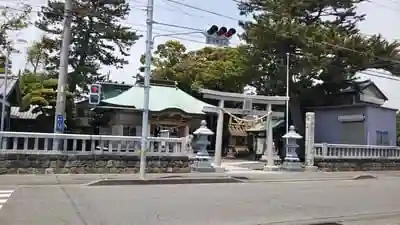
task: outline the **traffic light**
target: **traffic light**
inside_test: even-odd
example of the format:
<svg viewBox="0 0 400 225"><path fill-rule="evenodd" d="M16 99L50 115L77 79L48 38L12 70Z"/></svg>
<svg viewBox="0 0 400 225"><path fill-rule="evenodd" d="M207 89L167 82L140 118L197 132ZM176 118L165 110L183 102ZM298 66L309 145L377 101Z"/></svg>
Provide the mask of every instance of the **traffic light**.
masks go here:
<svg viewBox="0 0 400 225"><path fill-rule="evenodd" d="M220 28L216 25L212 25L205 33L206 39L206 43L209 44L221 46L227 46L231 43L229 41L232 37L232 36L236 34L236 30L234 28L230 28L229 30L225 27L220 27Z"/></svg>
<svg viewBox="0 0 400 225"><path fill-rule="evenodd" d="M231 38L232 36L236 34L236 30L234 28L230 28L225 34L225 35L227 38Z"/></svg>
<svg viewBox="0 0 400 225"><path fill-rule="evenodd" d="M101 85L99 84L92 84L90 87L89 100L89 104L98 105L100 103L101 99Z"/></svg>
<svg viewBox="0 0 400 225"><path fill-rule="evenodd" d="M217 35L218 36L226 35L224 34L227 32L227 28L226 27L222 27L218 30Z"/></svg>
<svg viewBox="0 0 400 225"><path fill-rule="evenodd" d="M218 26L215 25L211 26L211 27L208 31L207 29L207 34L210 35L211 35L215 34L218 30Z"/></svg>

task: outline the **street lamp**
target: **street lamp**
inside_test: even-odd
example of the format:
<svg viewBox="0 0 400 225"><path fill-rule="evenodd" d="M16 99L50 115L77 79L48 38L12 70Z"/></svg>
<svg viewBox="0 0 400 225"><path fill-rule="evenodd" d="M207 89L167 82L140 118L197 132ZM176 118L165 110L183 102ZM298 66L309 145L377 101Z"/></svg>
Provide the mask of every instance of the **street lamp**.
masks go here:
<svg viewBox="0 0 400 225"><path fill-rule="evenodd" d="M15 39L17 40L13 41L8 45L7 44L5 63L5 69L4 80L2 98L3 102L2 103L1 114L1 118L0 131L4 131L5 117L5 105L7 101L7 97L8 81L8 77L10 60L10 56L12 52L11 45L16 42L17 43L27 43L27 41L22 39Z"/></svg>

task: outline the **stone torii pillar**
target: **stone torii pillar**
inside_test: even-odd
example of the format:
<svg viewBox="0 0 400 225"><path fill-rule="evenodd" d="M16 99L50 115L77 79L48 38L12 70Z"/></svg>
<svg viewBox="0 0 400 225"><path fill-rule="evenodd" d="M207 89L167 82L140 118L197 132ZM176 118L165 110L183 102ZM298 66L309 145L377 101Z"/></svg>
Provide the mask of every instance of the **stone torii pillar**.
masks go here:
<svg viewBox="0 0 400 225"><path fill-rule="evenodd" d="M236 93L227 92L223 92L206 89L201 89L199 93L202 93L204 98L219 100L219 107L204 107L203 111L207 113L217 113L218 115L215 149L214 165L218 167L221 166L222 148L223 127L224 111L237 115L245 115L249 112L245 112L243 109L231 108L225 108L224 106L225 102L244 102L245 99L250 99L252 103L261 104L267 105L267 111L251 110L251 114L255 115L262 116L266 115L272 107L274 105L285 105L289 97L283 96L269 96L251 95ZM272 129L268 129L270 137L266 138L267 146L267 151L271 151L271 156L273 151L272 144ZM267 120L271 120L274 115L273 111L267 118ZM272 156L268 161L267 165L273 164Z"/></svg>
<svg viewBox="0 0 400 225"><path fill-rule="evenodd" d="M220 166L221 164L222 149L223 133L223 129L224 113L222 109L219 109L218 112L217 126L216 133L215 152L215 159L214 163L216 166ZM224 100L220 100L219 103L219 108L224 108Z"/></svg>

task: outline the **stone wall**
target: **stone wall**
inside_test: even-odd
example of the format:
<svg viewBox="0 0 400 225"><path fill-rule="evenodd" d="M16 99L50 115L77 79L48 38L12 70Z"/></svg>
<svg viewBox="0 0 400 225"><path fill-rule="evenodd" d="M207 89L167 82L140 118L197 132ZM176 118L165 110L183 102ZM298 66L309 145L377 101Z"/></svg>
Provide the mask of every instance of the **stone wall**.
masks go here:
<svg viewBox="0 0 400 225"><path fill-rule="evenodd" d="M395 170L400 170L400 159L329 159L327 160L315 160L315 165L320 169L324 171L372 171Z"/></svg>
<svg viewBox="0 0 400 225"><path fill-rule="evenodd" d="M57 173L62 174L107 173L135 173L139 172L140 160L140 156L96 155L40 155L14 154L2 154L0 157L0 174L34 174ZM149 156L147 159L147 173L183 173L190 172L189 158L186 156L163 156L159 157Z"/></svg>

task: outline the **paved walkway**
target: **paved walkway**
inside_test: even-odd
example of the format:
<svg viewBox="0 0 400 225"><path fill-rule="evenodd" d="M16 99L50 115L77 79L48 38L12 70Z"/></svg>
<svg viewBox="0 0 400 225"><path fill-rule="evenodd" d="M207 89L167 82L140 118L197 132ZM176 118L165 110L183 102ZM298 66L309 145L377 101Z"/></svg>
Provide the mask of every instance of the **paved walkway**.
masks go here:
<svg viewBox="0 0 400 225"><path fill-rule="evenodd" d="M255 174L272 173L269 171L263 171L265 164L264 162L258 161L238 160L223 160L221 164L221 167L225 169L227 174L238 173L238 172L242 173ZM275 173L279 173L277 172L272 172Z"/></svg>

